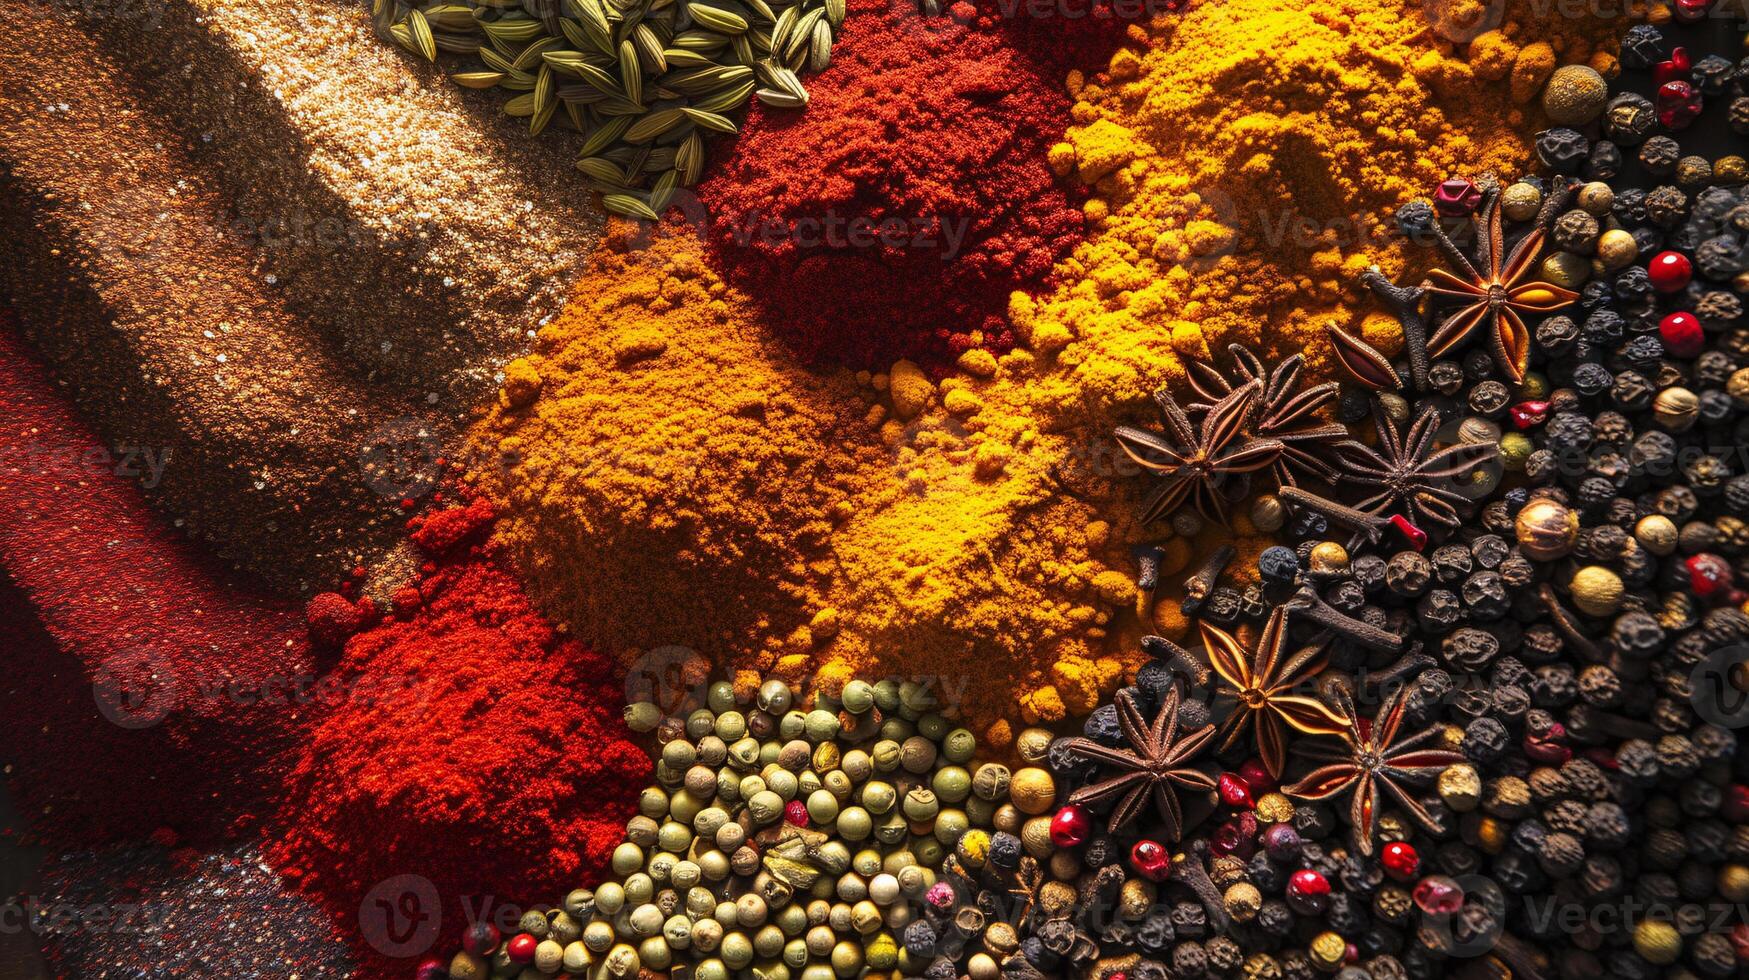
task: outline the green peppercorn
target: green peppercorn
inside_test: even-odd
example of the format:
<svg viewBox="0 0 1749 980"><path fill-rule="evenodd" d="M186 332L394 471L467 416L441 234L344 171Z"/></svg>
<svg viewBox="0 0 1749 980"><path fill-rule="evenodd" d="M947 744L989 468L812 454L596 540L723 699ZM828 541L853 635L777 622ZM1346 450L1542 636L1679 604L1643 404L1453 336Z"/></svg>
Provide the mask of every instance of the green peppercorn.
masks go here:
<svg viewBox="0 0 1749 980"><path fill-rule="evenodd" d="M959 765L963 765L971 760L977 748L976 737L966 728L955 728L946 733L942 740L941 754L950 762Z"/></svg>
<svg viewBox="0 0 1749 980"><path fill-rule="evenodd" d="M871 752L874 767L877 772L890 773L896 770L900 767L902 759L902 746L897 740L883 739L875 744Z"/></svg>
<svg viewBox="0 0 1749 980"><path fill-rule="evenodd" d="M629 729L637 733L647 733L655 730L663 718L660 708L653 703L645 701L627 705L624 712L625 721Z"/></svg>
<svg viewBox="0 0 1749 980"><path fill-rule="evenodd" d="M755 824L762 825L771 823L782 817L785 802L779 794L768 789L751 795L748 799L748 810Z"/></svg>
<svg viewBox="0 0 1749 980"><path fill-rule="evenodd" d="M637 950L626 944L618 944L608 951L603 960L602 967L602 975L613 980L629 980L636 976L641 967L641 960Z"/></svg>
<svg viewBox="0 0 1749 980"><path fill-rule="evenodd" d="M939 800L931 790L918 786L907 793L902 804L903 813L908 820L917 823L927 822L936 816L940 808Z"/></svg>
<svg viewBox="0 0 1749 980"><path fill-rule="evenodd" d="M695 740L711 732L715 722L715 714L708 709L700 708L690 713L686 721L685 730L687 738Z"/></svg>
<svg viewBox="0 0 1749 980"><path fill-rule="evenodd" d="M851 806L843 809L837 816L834 828L838 835L847 840L859 842L866 839L872 831L873 825L870 815L863 807Z"/></svg>
<svg viewBox="0 0 1749 980"><path fill-rule="evenodd" d="M719 680L711 684L708 688L706 702L711 711L719 715L734 709L737 703L733 684L725 680Z"/></svg>
<svg viewBox="0 0 1749 980"><path fill-rule="evenodd" d="M773 679L762 684L758 692L756 702L759 709L773 715L782 715L790 709L792 702L792 693L788 685L781 681Z"/></svg>
<svg viewBox="0 0 1749 980"><path fill-rule="evenodd" d="M743 969L751 962L753 955L752 943L744 933L738 931L726 933L720 945L720 956L726 966L733 970Z"/></svg>
<svg viewBox="0 0 1749 980"><path fill-rule="evenodd" d="M796 739L802 738L806 731L807 723L807 715L798 710L791 710L784 713L779 721L778 736L785 742Z"/></svg>
<svg viewBox="0 0 1749 980"><path fill-rule="evenodd" d="M641 792L638 808L639 813L653 819L659 819L667 815L669 807L669 799L667 793L658 787L648 787Z"/></svg>
<svg viewBox="0 0 1749 980"><path fill-rule="evenodd" d="M971 793L971 776L966 770L956 765L939 768L931 777L931 788L944 803L958 804L964 801Z"/></svg>
<svg viewBox="0 0 1749 980"><path fill-rule="evenodd" d="M714 721L714 734L725 742L732 742L745 736L747 732L747 724L745 716L738 711L728 710L717 716Z"/></svg>
<svg viewBox="0 0 1749 980"><path fill-rule="evenodd" d="M921 774L929 771L935 765L937 757L936 744L920 735L906 740L902 746L901 763L906 771L916 774Z"/></svg>
<svg viewBox="0 0 1749 980"><path fill-rule="evenodd" d="M896 800L896 791L892 785L883 781L871 781L863 786L860 795L860 803L872 814L885 814L890 810Z"/></svg>
<svg viewBox="0 0 1749 980"><path fill-rule="evenodd" d="M952 846L970 827L969 821L963 811L955 809L942 809L935 816L931 832L937 841L946 846Z"/></svg>
<svg viewBox="0 0 1749 980"><path fill-rule="evenodd" d="M812 742L822 742L835 737L839 734L841 726L837 716L829 711L817 709L808 713L804 722L805 737Z"/></svg>
<svg viewBox="0 0 1749 980"><path fill-rule="evenodd" d="M827 791L822 789L817 790L807 797L806 806L810 818L816 825L825 825L834 821L839 816L839 804L837 798Z"/></svg>
<svg viewBox="0 0 1749 980"><path fill-rule="evenodd" d="M610 862L611 867L614 873L620 875L628 875L642 868L644 861L644 852L638 845L628 842L623 842L613 852Z"/></svg>
<svg viewBox="0 0 1749 980"><path fill-rule="evenodd" d="M847 683L842 692L842 702L844 709L852 714L861 715L870 710L875 705L875 694L874 687L865 681L858 679Z"/></svg>
<svg viewBox="0 0 1749 980"><path fill-rule="evenodd" d="M649 903L654 893L654 885L650 876L641 872L625 875L624 883L626 903L633 906Z"/></svg>

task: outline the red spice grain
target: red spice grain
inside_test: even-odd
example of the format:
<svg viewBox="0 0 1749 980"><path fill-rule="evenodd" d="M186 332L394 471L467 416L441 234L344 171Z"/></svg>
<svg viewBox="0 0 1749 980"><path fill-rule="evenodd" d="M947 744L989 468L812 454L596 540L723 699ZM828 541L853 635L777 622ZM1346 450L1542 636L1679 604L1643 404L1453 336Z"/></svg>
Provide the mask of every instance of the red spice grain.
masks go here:
<svg viewBox="0 0 1749 980"><path fill-rule="evenodd" d="M429 879L439 898L443 944L454 945L467 916L488 895L514 899L582 886L603 869L650 769L648 754L627 739L619 711L625 696L613 660L561 635L537 613L489 543L464 549L418 586L421 603L403 619L388 619L350 639L331 675L342 690L357 690L314 724L289 781L285 832L269 849L270 860L341 920L359 924L360 904L373 887L402 874ZM419 535L446 541L490 512L459 506L423 520ZM358 953L388 969L367 928ZM410 973L410 963L396 960L393 969Z"/></svg>
<svg viewBox="0 0 1749 980"><path fill-rule="evenodd" d="M969 346L1004 349L1014 342L1004 316L1011 291L1041 289L1083 233L1078 202L1046 166L1046 149L1062 138L1070 106L1056 62L1058 56L1029 19L1009 22L962 5L953 16L924 17L910 1L850 0L849 19L827 70L806 80L811 100L805 113L754 111L719 168L698 189L724 274L770 310L773 322L802 358L881 368L900 356L941 367Z"/></svg>
<svg viewBox="0 0 1749 980"><path fill-rule="evenodd" d="M178 533L151 509L129 471L150 475L149 447L105 448L77 416L46 370L25 352L0 309L0 566L28 604L36 623L17 623L19 633L47 638L45 644L21 644L10 657L0 695L0 744L24 813L60 839L89 843L148 834L164 826L197 838L222 835L240 814L247 823L274 756L300 724L301 711L252 696L284 679L307 675L315 669L298 608L233 573Z"/></svg>

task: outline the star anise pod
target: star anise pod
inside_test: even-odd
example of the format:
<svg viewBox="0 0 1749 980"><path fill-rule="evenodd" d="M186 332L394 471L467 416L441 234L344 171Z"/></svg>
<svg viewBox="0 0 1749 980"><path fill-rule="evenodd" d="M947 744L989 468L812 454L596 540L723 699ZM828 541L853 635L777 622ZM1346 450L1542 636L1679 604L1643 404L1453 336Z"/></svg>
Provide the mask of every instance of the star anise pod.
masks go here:
<svg viewBox="0 0 1749 980"><path fill-rule="evenodd" d="M1264 383L1255 379L1229 393L1208 409L1197 428L1167 389L1162 388L1153 395L1164 421L1165 435L1122 425L1114 433L1125 453L1139 465L1164 477L1145 505L1142 523L1149 523L1177 509L1189 497L1194 496L1198 510L1204 517L1225 525L1228 487L1222 485L1234 477L1272 465L1284 449L1283 443L1273 439L1242 439L1244 426Z"/></svg>
<svg viewBox="0 0 1749 980"><path fill-rule="evenodd" d="M1255 727L1258 752L1271 776L1279 780L1286 759L1285 726L1303 733L1337 735L1346 729L1346 721L1316 699L1292 693L1296 687L1321 672L1327 661L1324 644L1310 645L1286 657L1288 607L1276 607L1266 622L1253 653L1248 654L1232 635L1206 622L1198 621L1212 667L1225 683L1220 692L1234 701L1234 709L1217 728L1221 741L1218 751L1224 752L1234 746L1248 727Z"/></svg>
<svg viewBox="0 0 1749 980"><path fill-rule="evenodd" d="M1151 798L1168 840L1179 840L1184 828L1183 812L1177 792L1178 787L1202 793L1212 792L1217 784L1212 776L1188 765L1216 734L1211 724L1179 737L1178 712L1182 696L1176 685L1172 685L1152 725L1148 724L1128 690L1119 691L1116 699L1120 728L1130 748L1113 748L1084 737L1073 738L1065 746L1071 754L1109 766L1118 772L1071 794L1069 803L1092 806L1116 797L1120 799L1108 818L1108 829L1115 833L1136 819Z"/></svg>
<svg viewBox="0 0 1749 980"><path fill-rule="evenodd" d="M1338 688L1342 714L1348 723L1341 735L1344 745L1334 762L1317 768L1283 791L1286 795L1314 802L1326 800L1346 792L1351 794L1350 818L1357 848L1365 855L1373 854L1375 828L1383 794L1387 793L1425 828L1435 832L1438 828L1430 813L1401 785L1406 781L1424 779L1466 759L1460 752L1419 747L1441 732L1434 726L1401 738L1407 690L1400 687L1390 695L1370 723L1360 717L1348 693Z"/></svg>
<svg viewBox="0 0 1749 980"><path fill-rule="evenodd" d="M1206 362L1194 359L1188 364L1190 386L1208 403L1194 403L1188 407L1191 412L1206 412L1240 385L1259 380L1264 385L1244 428L1252 438L1278 440L1284 447L1271 468L1279 484L1296 485L1296 474L1330 482L1336 471L1314 452L1347 437L1346 426L1319 418L1318 411L1338 396L1339 384L1329 382L1302 389L1304 356L1296 353L1270 370L1245 346L1233 343L1229 348L1234 360L1235 382Z"/></svg>
<svg viewBox="0 0 1749 980"><path fill-rule="evenodd" d="M1404 436L1382 408L1376 406L1373 414L1379 437L1377 449L1351 439L1335 447L1346 465L1340 479L1377 490L1355 506L1357 510L1375 514L1400 507L1412 523L1434 522L1450 529L1461 523L1457 507L1472 500L1462 487L1476 468L1496 458L1499 448L1492 443L1462 443L1441 449L1435 446L1440 413L1430 407L1422 412Z"/></svg>
<svg viewBox="0 0 1749 980"><path fill-rule="evenodd" d="M1438 359L1484 326L1496 361L1515 384L1524 380L1532 340L1522 314L1551 312L1578 300L1578 293L1531 277L1541 253L1547 229L1542 220L1506 253L1498 187L1489 190L1474 220L1477 231L1477 254L1474 263L1452 244L1436 223L1435 231L1443 251L1456 270L1433 269L1429 274L1430 291L1435 297L1458 301L1464 304L1440 323L1428 342L1428 354Z"/></svg>

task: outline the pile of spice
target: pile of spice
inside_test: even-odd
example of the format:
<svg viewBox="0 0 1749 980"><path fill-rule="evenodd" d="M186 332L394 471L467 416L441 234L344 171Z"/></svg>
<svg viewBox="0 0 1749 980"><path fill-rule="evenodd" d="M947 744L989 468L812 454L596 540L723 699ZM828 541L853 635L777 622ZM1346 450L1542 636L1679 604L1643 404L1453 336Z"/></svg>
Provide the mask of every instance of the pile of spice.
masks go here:
<svg viewBox="0 0 1749 980"><path fill-rule="evenodd" d="M801 360L876 369L906 357L941 375L967 349L1007 350L1013 343L1005 315L1012 291L1036 291L1050 284L1053 269L1081 239L1083 221L1074 192L1053 175L1044 157L1070 117L1058 70L1042 68L1003 29L970 17L971 4L936 16L891 0L854 0L848 5L854 27L834 52L832 69L816 82L807 118L791 120L764 113L752 119L738 147L699 191L702 214L725 277L758 304Z"/></svg>
<svg viewBox="0 0 1749 980"><path fill-rule="evenodd" d="M1457 49L1434 42L1417 16L1313 2L1293 10L1245 0L1200 5L1134 27L1146 44L1113 53L1103 71L1070 76L1069 138L1046 158L1088 188L1086 241L1058 265L1061 282L1035 299L1012 298L1015 350L965 349L946 378L910 358L859 373L797 367L794 342L762 309L792 287L742 292L729 259L720 274L691 230L616 231L585 273L574 304L542 330L533 353L509 372L502 403L473 429L469 467L502 509L504 535L543 610L605 650L687 643L725 664L790 675L818 663L831 675L933 672L967 684L966 721L992 747L1010 745L1017 727L1089 713L1134 665L1137 551L1167 594L1193 560L1235 537L1237 567L1246 567L1269 542L1241 508L1230 531L1193 515L1142 527L1113 468L1130 466L1106 435L1149 390L1182 377L1185 360L1245 340L1261 356L1306 347L1309 378L1335 367L1316 337L1331 318L1382 344L1395 326L1343 278L1373 262L1400 266L1389 239L1354 250L1340 223L1307 248L1283 247L1257 227L1301 215L1319 226L1379 215L1463 164L1512 171L1532 156L1506 76L1515 67L1539 84L1562 58L1593 60L1593 50L1558 31L1607 30L1590 22L1518 22ZM1248 232L1232 237L1184 210L1195 187L1232 199ZM770 137L811 146L810 126L859 128L873 111L848 110L822 122L812 112ZM1014 35L1000 20L961 27L924 21L930 37L984 51L980 30ZM723 172L753 175L772 160L752 132L729 148ZM1190 625L1173 602L1155 602L1143 627L1182 639ZM813 89L824 100L857 41L851 30ZM1275 174L1270 162L1307 159L1319 165ZM896 17L871 12L855 23L903 25ZM1192 256L1184 243L1205 237L1219 247ZM1524 41L1543 30L1563 51Z"/></svg>
<svg viewBox="0 0 1749 980"><path fill-rule="evenodd" d="M1021 944L1043 876L1038 862L1050 852L1048 812L1055 802L1055 785L1045 769L975 763L976 737L948 719L930 686L912 681L852 679L833 695L744 674L688 693L669 713L653 701L634 702L624 714L632 731L655 736L655 784L645 790L611 858L611 879L571 891L558 906L530 908L508 934L486 920L470 926L453 958L421 965L420 977L477 980L501 976L585 975L618 980L671 971L709 980L745 975L812 979L893 973L909 976L994 978ZM1049 734L1029 732L1028 745L1048 745Z"/></svg>
<svg viewBox="0 0 1749 980"><path fill-rule="evenodd" d="M575 168L586 176L608 211L654 222L673 202L675 190L692 186L704 172L707 136L736 133L751 99L772 109L800 109L810 100L797 72L823 70L832 62L835 33L842 29L848 8L844 0L749 0L673 0L661 3L582 0L554 3L438 2L409 7L397 0L374 0L373 17L377 29L414 54L435 62L441 53L477 57L481 65L449 74L454 83L469 89L499 88L516 93L501 105L506 116L527 119L530 135L537 135L557 118L583 136Z"/></svg>
<svg viewBox="0 0 1749 980"><path fill-rule="evenodd" d="M253 0L217 5L146 4L111 17L58 9L33 12L30 29L0 43L0 52L27 75L0 105L0 152L9 204L0 215L15 254L0 278L26 340L66 381L81 413L110 445L151 451L169 460L148 490L184 532L286 593L308 596L357 563L378 567L401 537L402 498L423 492L419 468L496 387L496 370L536 319L555 309L599 230L600 213L549 175L569 163L562 154L503 142L454 90L418 79L400 57L370 36L367 12L346 4L296 8ZM412 473L381 472L364 462L380 447L412 455Z"/></svg>
<svg viewBox="0 0 1749 980"><path fill-rule="evenodd" d="M1749 756L1737 746L1743 646L1749 476L1723 447L1741 445L1749 384L1749 334L1741 320L1749 205L1739 158L1682 157L1677 138L1710 93L1729 93L1735 65L1717 58L1693 60L1648 25L1627 35L1623 63L1652 72L1662 104L1610 88L1597 74L1566 69L1546 95L1555 121L1602 128L1540 134L1543 174L1505 184L1454 179L1397 215L1404 233L1433 247L1441 263L1420 286L1395 286L1375 269L1361 278L1398 320L1404 349L1395 359L1337 327L1328 341L1346 376L1335 414L1371 437L1331 440L1331 472L1293 471L1251 508L1285 540L1260 556L1253 590L1203 582L1200 657L1159 636L1142 642L1152 659L1072 737L1054 741L1047 757L1067 802L1053 817L1053 841L1079 855L1065 882L1159 883L1166 907L1101 918L1073 912L1027 956L1038 972L1093 977L1414 977L1456 974L1473 960L1491 976L1738 977L1749 961ZM1194 501L1218 506L1238 473L1292 459L1276 408L1305 403L1243 356L1231 372L1196 366L1197 390L1221 397L1186 407L1161 394L1166 431L1120 433L1158 481L1158 515ZM1640 146L1636 169L1625 168L1619 146Z"/></svg>

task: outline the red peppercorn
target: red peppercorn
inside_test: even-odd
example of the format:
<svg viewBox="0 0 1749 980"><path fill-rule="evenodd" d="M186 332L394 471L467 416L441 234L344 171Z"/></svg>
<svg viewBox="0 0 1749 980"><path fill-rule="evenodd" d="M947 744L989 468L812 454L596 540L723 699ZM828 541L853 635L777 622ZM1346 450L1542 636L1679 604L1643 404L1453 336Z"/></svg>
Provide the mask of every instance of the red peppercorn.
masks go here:
<svg viewBox="0 0 1749 980"><path fill-rule="evenodd" d="M1399 514L1391 517L1390 522L1393 527L1401 533L1408 543L1416 552L1424 551L1428 538L1427 533Z"/></svg>
<svg viewBox="0 0 1749 980"><path fill-rule="evenodd" d="M1328 881L1322 874L1310 869L1303 869L1293 873L1290 877L1285 894L1289 906L1302 914L1313 915L1320 913L1328 906L1331 887Z"/></svg>
<svg viewBox="0 0 1749 980"><path fill-rule="evenodd" d="M1474 212L1479 204L1482 196L1482 191L1473 181L1462 178L1448 178L1439 185L1434 196L1434 205L1441 215L1449 217L1464 217Z"/></svg>
<svg viewBox="0 0 1749 980"><path fill-rule="evenodd" d="M1358 962L1359 958L1359 953L1357 945L1351 941L1345 944L1344 962L1351 965Z"/></svg>
<svg viewBox="0 0 1749 980"><path fill-rule="evenodd" d="M1238 776L1246 785L1255 797L1274 789L1275 783L1261 759L1253 758L1243 763L1238 770Z"/></svg>
<svg viewBox="0 0 1749 980"><path fill-rule="evenodd" d="M1749 786L1741 784L1733 784L1725 791L1720 812L1726 819L1736 823L1749 822Z"/></svg>
<svg viewBox="0 0 1749 980"><path fill-rule="evenodd" d="M1080 805L1071 804L1060 808L1051 820L1049 835L1053 844L1061 848L1074 847L1086 841L1092 832L1092 817L1088 810Z"/></svg>
<svg viewBox="0 0 1749 980"><path fill-rule="evenodd" d="M1386 844L1381 855L1381 863L1388 874L1399 880L1408 880L1414 877L1419 867L1419 855L1411 845L1405 842L1395 841Z"/></svg>
<svg viewBox="0 0 1749 980"><path fill-rule="evenodd" d="M506 947L506 954L511 961L519 965L526 965L533 962L539 942L531 933L520 933L510 939Z"/></svg>
<svg viewBox="0 0 1749 980"><path fill-rule="evenodd" d="M1171 866L1170 856L1165 847L1155 841L1144 839L1136 843L1131 849L1131 865L1143 876L1155 882L1163 882L1169 877Z"/></svg>
<svg viewBox="0 0 1749 980"><path fill-rule="evenodd" d="M1669 81L1658 88L1656 104L1659 122L1668 129L1675 131L1686 129L1699 115L1703 107L1702 97L1692 84L1686 81Z"/></svg>
<svg viewBox="0 0 1749 980"><path fill-rule="evenodd" d="M800 800L791 800L785 806L785 819L791 824L797 826L806 826L809 821L809 814L805 803Z"/></svg>
<svg viewBox="0 0 1749 980"><path fill-rule="evenodd" d="M448 976L446 966L442 961L435 958L430 958L420 963L415 973L416 980L447 980Z"/></svg>
<svg viewBox="0 0 1749 980"><path fill-rule="evenodd" d="M1675 356L1686 358L1694 357L1701 353L1705 345L1705 338L1700 321L1691 313L1684 311L1674 311L1662 318L1659 327L1660 336L1667 351Z"/></svg>
<svg viewBox="0 0 1749 980"><path fill-rule="evenodd" d="M1656 85L1661 86L1671 81L1690 81L1691 61L1685 47L1678 46L1672 50L1670 58L1653 66L1653 78Z"/></svg>
<svg viewBox="0 0 1749 980"><path fill-rule="evenodd" d="M481 957L488 957L496 950L501 938L499 930L489 922L475 921L465 929L462 938L463 949L470 954Z"/></svg>
<svg viewBox="0 0 1749 980"><path fill-rule="evenodd" d="M1309 869L1301 869L1291 875L1287 886L1291 892L1301 895L1315 897L1330 895L1331 887L1327 879L1319 872Z"/></svg>
<svg viewBox="0 0 1749 980"><path fill-rule="evenodd" d="M1413 902L1423 911L1429 914L1447 914L1455 912L1463 906L1465 897L1462 887L1453 879L1440 875L1433 875L1425 878L1417 884L1412 893Z"/></svg>
<svg viewBox="0 0 1749 980"><path fill-rule="evenodd" d="M1550 408L1550 402L1539 400L1528 400L1512 406L1509 410L1509 414L1517 428L1523 431L1546 421Z"/></svg>
<svg viewBox="0 0 1749 980"><path fill-rule="evenodd" d="M1526 734L1522 743L1526 755L1534 761L1551 766L1559 766L1570 760L1573 754L1571 749L1563 743L1566 736L1564 726L1559 723L1553 723L1548 731L1540 735Z"/></svg>
<svg viewBox="0 0 1749 980"><path fill-rule="evenodd" d="M1679 21L1685 23L1695 23L1705 18L1712 4L1712 0L1675 0L1673 11L1675 18Z"/></svg>
<svg viewBox="0 0 1749 980"><path fill-rule="evenodd" d="M1250 809L1255 806L1250 789L1242 778L1234 773L1227 772L1221 774L1218 781L1218 791L1221 799L1228 807Z"/></svg>
<svg viewBox="0 0 1749 980"><path fill-rule="evenodd" d="M1729 590L1733 587L1734 575L1730 564L1719 555L1708 553L1699 553L1688 558L1685 563L1689 576L1692 590L1701 598L1711 598Z"/></svg>
<svg viewBox="0 0 1749 980"><path fill-rule="evenodd" d="M1678 292L1686 287L1692 278L1692 266L1688 257L1680 252L1666 250L1653 257L1648 265L1649 278L1654 288L1660 292L1669 293Z"/></svg>

